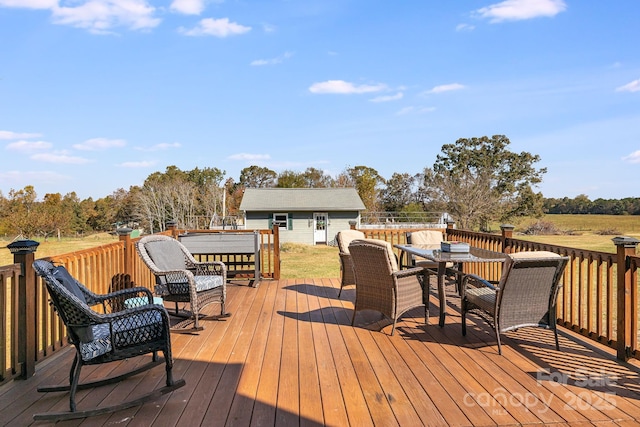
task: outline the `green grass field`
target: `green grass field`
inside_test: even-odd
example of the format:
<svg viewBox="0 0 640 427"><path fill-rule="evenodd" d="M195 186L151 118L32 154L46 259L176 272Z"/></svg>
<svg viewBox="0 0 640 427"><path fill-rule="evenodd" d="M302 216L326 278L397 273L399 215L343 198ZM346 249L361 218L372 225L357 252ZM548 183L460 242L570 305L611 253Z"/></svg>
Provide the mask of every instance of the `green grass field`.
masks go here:
<svg viewBox="0 0 640 427"><path fill-rule="evenodd" d="M519 239L596 251L615 253L616 249L611 239L617 236L625 236L640 239L640 216L618 215L546 215L541 221L551 222L564 234L554 235L523 235L519 232L537 220L527 219L515 224L514 237Z"/></svg>
<svg viewBox="0 0 640 427"><path fill-rule="evenodd" d="M640 238L640 216L586 215L547 215L541 220L550 222L566 234L554 235L523 235L519 232L537 220L525 219L515 224L514 237L519 239L597 251L616 253L611 239L619 235ZM281 270L283 278L326 278L339 277L339 262L337 247L303 245L297 244L283 244L281 252ZM118 238L107 233L100 234L74 239L69 238L51 239L45 242L41 241L36 254L38 258L59 254L72 252L116 241ZM0 241L0 265L7 265L13 263L13 257L5 247L11 241ZM616 233L603 235L598 233L604 231L611 232L613 229Z"/></svg>

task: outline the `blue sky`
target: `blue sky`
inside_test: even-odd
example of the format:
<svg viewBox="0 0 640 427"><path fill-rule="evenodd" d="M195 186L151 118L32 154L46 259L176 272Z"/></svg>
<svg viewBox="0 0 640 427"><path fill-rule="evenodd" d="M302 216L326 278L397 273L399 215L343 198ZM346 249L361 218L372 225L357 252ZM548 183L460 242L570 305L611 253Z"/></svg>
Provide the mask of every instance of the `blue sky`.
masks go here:
<svg viewBox="0 0 640 427"><path fill-rule="evenodd" d="M510 150L537 153L548 171L538 189L547 197L574 197L582 193L592 198L640 197L640 24L640 0L454 0L173 0L0 0L0 182L2 195L32 184L38 194L76 192L80 198L103 198L118 189L142 184L147 175L173 165L183 170L215 166L237 181L241 169L254 164L280 171L319 168L334 176L350 166L369 165L387 179L395 172L415 174L432 165L443 144L455 143L456 139L504 134L511 140Z"/></svg>

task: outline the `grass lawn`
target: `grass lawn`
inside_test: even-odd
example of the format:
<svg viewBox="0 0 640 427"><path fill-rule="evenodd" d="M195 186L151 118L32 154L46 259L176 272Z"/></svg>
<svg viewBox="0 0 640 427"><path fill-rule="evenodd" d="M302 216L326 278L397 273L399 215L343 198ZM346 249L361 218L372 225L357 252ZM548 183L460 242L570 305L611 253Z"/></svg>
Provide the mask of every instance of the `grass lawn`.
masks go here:
<svg viewBox="0 0 640 427"><path fill-rule="evenodd" d="M546 215L540 220L552 223L564 234L550 235L524 235L519 232L538 220L528 219L524 220L517 224L513 234L515 238L524 240L590 250L612 253L616 253L616 248L612 241L613 237L620 236L633 237L640 240L640 216L620 215Z"/></svg>

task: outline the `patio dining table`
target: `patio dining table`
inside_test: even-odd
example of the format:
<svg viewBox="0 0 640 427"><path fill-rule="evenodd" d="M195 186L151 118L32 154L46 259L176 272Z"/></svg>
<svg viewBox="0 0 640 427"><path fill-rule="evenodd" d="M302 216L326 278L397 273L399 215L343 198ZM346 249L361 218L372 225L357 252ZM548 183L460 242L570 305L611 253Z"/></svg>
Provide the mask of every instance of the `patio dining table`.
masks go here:
<svg viewBox="0 0 640 427"><path fill-rule="evenodd" d="M438 297L440 307L439 322L439 326L443 327L445 323L446 311L445 276L447 272L447 264L451 262L454 266L453 270L458 274L458 282L461 278L462 266L465 263L494 262L504 262L508 256L504 253L473 247L469 247L469 252L449 252L441 251L441 244L429 245L401 244L397 244L393 246L400 250L400 256L399 265L406 265L403 261L405 255L413 255L438 263L437 276Z"/></svg>

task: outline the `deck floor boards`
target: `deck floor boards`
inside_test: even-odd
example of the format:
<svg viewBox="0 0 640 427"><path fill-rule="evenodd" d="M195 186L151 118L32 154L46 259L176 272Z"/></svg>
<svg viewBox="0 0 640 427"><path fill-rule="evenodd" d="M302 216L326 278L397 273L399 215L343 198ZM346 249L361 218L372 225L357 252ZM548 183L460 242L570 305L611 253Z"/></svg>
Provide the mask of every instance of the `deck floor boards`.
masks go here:
<svg viewBox="0 0 640 427"><path fill-rule="evenodd" d="M172 334L175 379L185 378L187 385L150 403L111 414L58 423L63 426L289 426L412 426L416 425L445 426L548 425L573 427L640 426L640 364L636 359L625 363L616 362L614 351L566 330L560 329L561 352L556 351L552 332L528 328L503 335L503 355L498 355L494 334L481 320L469 315L466 338L461 335L459 300L449 291L446 325L439 328L437 300L432 294L429 323L425 326L423 309L413 309L398 321L395 336L390 336L392 322L373 312L360 312L351 327L355 289L347 286L338 299L339 279L290 280L264 281L256 288L240 285L229 285L227 309L233 314L227 319L204 321L205 329L197 334ZM65 350L38 365L34 378L11 382L0 387L0 425L48 425L31 419L34 413L68 409L67 393L38 393L35 388L44 384L65 383L74 352ZM78 392L78 408L118 403L164 385L164 368L158 367L113 386ZM148 356L122 362L84 368L82 377L99 378L148 361Z"/></svg>

